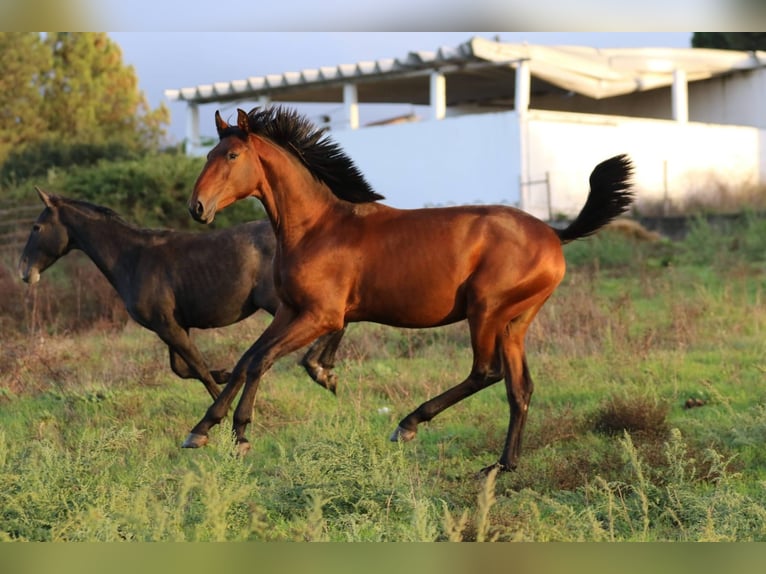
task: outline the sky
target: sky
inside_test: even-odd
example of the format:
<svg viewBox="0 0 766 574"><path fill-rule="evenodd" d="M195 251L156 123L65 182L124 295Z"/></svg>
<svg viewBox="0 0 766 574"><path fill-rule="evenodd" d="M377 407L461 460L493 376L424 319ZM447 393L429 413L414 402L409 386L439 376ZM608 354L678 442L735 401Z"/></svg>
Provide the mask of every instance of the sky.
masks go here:
<svg viewBox="0 0 766 574"><path fill-rule="evenodd" d="M171 124L168 130L169 144L182 142L185 136L186 106L185 102L169 102L164 95L164 90L301 70L385 58L404 58L411 51L435 51L440 47L455 47L474 36L497 37L504 42L555 45L583 45L602 48L637 47L690 47L692 32L464 32L457 31L411 32L179 32L109 32L110 38L119 45L123 54L123 62L134 67L140 87L153 109L164 102L171 111ZM213 109L205 105L201 110L201 132L203 136L214 134ZM301 112L311 117L310 108L304 107Z"/></svg>

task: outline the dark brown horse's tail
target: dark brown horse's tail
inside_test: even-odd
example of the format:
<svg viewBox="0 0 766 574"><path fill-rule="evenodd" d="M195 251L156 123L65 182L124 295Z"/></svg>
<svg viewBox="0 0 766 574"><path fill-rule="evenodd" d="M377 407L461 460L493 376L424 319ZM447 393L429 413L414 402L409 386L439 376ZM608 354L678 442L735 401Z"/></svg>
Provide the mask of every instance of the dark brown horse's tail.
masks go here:
<svg viewBox="0 0 766 574"><path fill-rule="evenodd" d="M607 159L595 167L589 179L590 191L584 206L574 221L566 229L556 231L562 243L567 243L594 233L627 210L634 198L630 179L633 173L633 167L630 158L624 154Z"/></svg>

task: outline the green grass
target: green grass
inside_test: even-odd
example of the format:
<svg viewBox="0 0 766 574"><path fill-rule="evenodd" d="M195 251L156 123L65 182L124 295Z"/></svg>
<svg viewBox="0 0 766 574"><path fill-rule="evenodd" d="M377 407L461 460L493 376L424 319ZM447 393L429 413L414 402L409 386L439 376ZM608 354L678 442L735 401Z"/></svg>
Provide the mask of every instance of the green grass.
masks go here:
<svg viewBox="0 0 766 574"><path fill-rule="evenodd" d="M337 398L311 382L297 364L298 354L278 362L263 379L248 435L253 448L246 458L236 457L229 436L230 418L214 430L207 448L187 451L178 447L210 402L200 382L178 380L167 367L165 349L153 334L134 325L67 332L10 333L0 352L0 537L6 540L109 541L254 540L405 541L428 540L639 541L766 540L766 357L763 240L749 228L716 235L718 242L639 243L607 233L567 247L570 273L531 328L527 340L529 364L536 385L517 471L477 478L476 471L496 460L506 435L508 408L503 384L495 385L423 424L414 442L391 444L387 437L405 413L467 375L471 360L465 324L427 331L405 331L369 324L351 325L336 366L340 380ZM193 334L215 365L232 365L269 320L258 316L232 328ZM689 398L702 400L703 405L685 408Z"/></svg>

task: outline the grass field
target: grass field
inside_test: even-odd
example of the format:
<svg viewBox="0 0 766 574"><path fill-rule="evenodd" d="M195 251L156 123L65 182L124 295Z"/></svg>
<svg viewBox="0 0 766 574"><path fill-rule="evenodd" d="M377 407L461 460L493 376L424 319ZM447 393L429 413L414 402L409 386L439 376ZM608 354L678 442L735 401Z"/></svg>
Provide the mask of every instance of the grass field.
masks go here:
<svg viewBox="0 0 766 574"><path fill-rule="evenodd" d="M167 365L166 350L154 334L124 320L74 330L38 323L31 333L5 327L0 355L0 539L36 541L327 540L335 541L510 540L543 541L766 541L766 308L766 222L751 217L738 227L714 230L700 221L683 243L642 242L611 232L566 247L569 274L531 328L527 342L529 365L536 384L518 470L479 478L475 472L498 459L509 417L502 383L458 404L421 428L415 441L400 445L387 440L400 418L422 402L466 377L471 359L465 324L424 331L398 330L372 324L352 325L339 353L337 398L311 382L297 364L298 355L282 359L263 379L249 433L253 448L245 459L235 456L229 436L229 418L212 433L210 445L202 450L182 450L179 445L210 403L201 383L176 379ZM270 319L264 314L227 329L194 333L204 352L216 365L233 365Z"/></svg>

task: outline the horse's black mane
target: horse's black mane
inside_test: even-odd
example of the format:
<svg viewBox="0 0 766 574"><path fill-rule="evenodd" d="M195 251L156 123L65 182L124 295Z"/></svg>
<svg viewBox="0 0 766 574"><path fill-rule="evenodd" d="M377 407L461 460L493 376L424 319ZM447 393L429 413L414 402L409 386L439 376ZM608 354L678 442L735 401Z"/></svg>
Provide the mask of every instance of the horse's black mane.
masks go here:
<svg viewBox="0 0 766 574"><path fill-rule="evenodd" d="M365 203L383 199L383 196L375 192L357 167L339 145L326 135L327 129L318 127L295 110L277 106L263 108L255 108L248 113L250 131L258 135L266 137L295 155L316 178L326 184L338 198L354 203Z"/></svg>

